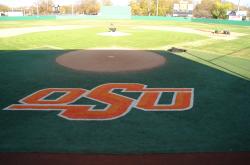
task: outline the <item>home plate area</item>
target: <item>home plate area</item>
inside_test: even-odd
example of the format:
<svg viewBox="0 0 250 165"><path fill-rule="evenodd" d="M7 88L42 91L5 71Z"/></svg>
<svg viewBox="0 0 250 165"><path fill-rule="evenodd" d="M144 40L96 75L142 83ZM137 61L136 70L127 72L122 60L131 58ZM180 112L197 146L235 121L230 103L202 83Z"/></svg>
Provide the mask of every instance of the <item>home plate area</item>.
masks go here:
<svg viewBox="0 0 250 165"><path fill-rule="evenodd" d="M236 152L250 151L249 116L250 96L245 92L250 90L249 81L209 67L165 51L93 50L74 50L70 51L62 50L17 50L15 51L0 51L0 66L5 69L1 70L0 126L1 130L8 130L0 133L0 152L74 153L95 154L140 154L163 153ZM119 60L126 61L125 56L129 59L127 63L133 70L120 64ZM103 65L96 71L93 66L98 66L100 58ZM132 60L130 55L136 54ZM76 66L71 64L76 62Z"/></svg>

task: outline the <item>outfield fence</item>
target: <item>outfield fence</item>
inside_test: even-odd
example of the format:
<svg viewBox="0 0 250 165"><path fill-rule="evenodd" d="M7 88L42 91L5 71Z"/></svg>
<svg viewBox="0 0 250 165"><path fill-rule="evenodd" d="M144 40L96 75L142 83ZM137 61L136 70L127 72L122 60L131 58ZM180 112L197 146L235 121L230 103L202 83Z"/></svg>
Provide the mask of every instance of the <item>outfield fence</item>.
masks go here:
<svg viewBox="0 0 250 165"><path fill-rule="evenodd" d="M200 18L196 18L178 17L174 17L154 16L132 16L132 20L160 20L164 21L164 20L168 21L172 21L189 22L205 23L212 24L224 24L235 25L246 26L250 26L250 21L236 21L232 20L216 19Z"/></svg>
<svg viewBox="0 0 250 165"><path fill-rule="evenodd" d="M112 19L121 19L140 20L146 20L165 21L170 21L189 22L203 23L214 24L226 24L233 25L246 26L250 26L250 21L239 21L229 20L217 19L197 18L176 17L172 17L168 16L169 17L159 16L132 16L127 18L121 17L121 18L116 16L112 17L107 16L103 15L95 15L91 16L87 15L61 15L55 16L57 15L52 15L50 16L17 16L12 17L2 16L0 17L0 21L9 21L34 20L50 20L73 19L84 19L88 20L95 19L93 20Z"/></svg>
<svg viewBox="0 0 250 165"><path fill-rule="evenodd" d="M172 17L168 16L170 17L160 16L132 16L132 18L130 19L135 20L153 20L160 21L158 20L166 21L164 20L169 21L174 21L187 22L191 22L191 18L183 17Z"/></svg>
<svg viewBox="0 0 250 165"><path fill-rule="evenodd" d="M14 21L29 20L55 20L56 18L56 16L54 16L50 15L52 16L0 16L0 21Z"/></svg>
<svg viewBox="0 0 250 165"><path fill-rule="evenodd" d="M229 20L219 19L215 19L199 18L193 18L192 17L191 22L203 23L216 24L226 24L235 25L246 26L250 26L250 21L241 21Z"/></svg>

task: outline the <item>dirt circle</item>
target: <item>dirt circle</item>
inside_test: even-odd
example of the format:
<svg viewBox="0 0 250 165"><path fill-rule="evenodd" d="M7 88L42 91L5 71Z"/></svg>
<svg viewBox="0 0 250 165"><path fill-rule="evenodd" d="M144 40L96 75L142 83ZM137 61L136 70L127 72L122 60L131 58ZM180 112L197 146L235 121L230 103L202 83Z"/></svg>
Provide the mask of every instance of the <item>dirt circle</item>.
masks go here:
<svg viewBox="0 0 250 165"><path fill-rule="evenodd" d="M118 32L108 32L98 33L98 35L104 36L115 37L119 37L131 35L132 34L121 32L116 31Z"/></svg>
<svg viewBox="0 0 250 165"><path fill-rule="evenodd" d="M56 62L59 64L71 69L83 71L100 72L124 72L139 71L154 68L165 64L166 60L163 56L157 54L149 51L135 50L81 50L77 51L73 51L62 55L56 58Z"/></svg>

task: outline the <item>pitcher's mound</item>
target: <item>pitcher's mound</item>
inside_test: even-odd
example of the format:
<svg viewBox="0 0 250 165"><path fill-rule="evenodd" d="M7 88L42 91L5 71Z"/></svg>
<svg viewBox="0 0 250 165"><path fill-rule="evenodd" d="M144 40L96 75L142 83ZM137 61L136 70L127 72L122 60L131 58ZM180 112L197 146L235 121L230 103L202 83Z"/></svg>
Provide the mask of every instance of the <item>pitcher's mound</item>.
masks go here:
<svg viewBox="0 0 250 165"><path fill-rule="evenodd" d="M105 36L118 37L131 35L128 33L126 33L117 31L115 32L108 32L98 33L98 35Z"/></svg>
<svg viewBox="0 0 250 165"><path fill-rule="evenodd" d="M67 53L61 56L57 57L56 62L66 67L76 70L86 71L99 72L118 72L139 71L154 68L163 65L166 61L164 57L155 53L147 51L135 50L78 50L80 51L75 51Z"/></svg>

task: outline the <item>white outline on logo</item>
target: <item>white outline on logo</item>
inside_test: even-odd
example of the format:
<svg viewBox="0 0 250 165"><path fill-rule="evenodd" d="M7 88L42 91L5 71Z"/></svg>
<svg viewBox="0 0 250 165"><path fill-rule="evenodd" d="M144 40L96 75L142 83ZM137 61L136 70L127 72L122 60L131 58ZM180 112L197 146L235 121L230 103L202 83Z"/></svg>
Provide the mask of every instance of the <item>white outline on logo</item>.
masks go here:
<svg viewBox="0 0 250 165"><path fill-rule="evenodd" d="M194 88L147 88L147 85L142 84L138 83L107 83L98 86L90 90L88 90L81 88L48 88L40 90L29 95L18 101L18 102L22 104L13 104L3 109L4 110L15 110L34 111L34 110L38 111L42 110L43 111L62 111L58 114L58 116L68 120L83 121L100 121L113 120L124 116L129 112L130 112L132 108L136 108L140 110L149 112L162 111L168 112L171 111L184 111L193 108ZM107 92L110 94L115 95L120 97L124 97L128 99L132 100L132 102L125 112L118 116L112 118L104 119L74 119L61 115L68 109L38 109L40 110L34 109L24 109L20 110L20 109L11 108L11 107L16 106L20 106L23 104L25 105L32 106L37 106L41 107L46 106L80 106L89 107L89 111L107 111L107 110L112 104L107 103L87 96L96 89L106 85L141 85L144 87L140 90L142 91L131 91L126 88L111 88L113 89ZM174 109L168 110L158 109L150 110L138 107L137 105L140 100L143 96L144 92L160 92L159 97L158 95L157 99L154 104L158 104L159 100L164 92L169 92L174 93L171 104L160 104L160 106L169 105L174 105L174 104L176 100L176 96L178 91L183 91L184 93L186 89L186 92L191 92L191 94L190 103L188 107L184 109ZM47 89L59 89L57 90L66 89L64 90L73 89L80 89L85 91L82 95L76 98L72 101L67 103L61 104L28 104L23 101L25 99L30 97L30 96ZM97 106L95 105L86 105L78 104L70 105L68 104L73 103L82 98L83 97L108 105L103 109L92 109ZM126 96L114 93L112 92L117 89L121 89L121 92L136 93L142 92L141 93L137 100ZM69 94L69 92L64 92L66 93L55 100L51 100L51 101L55 101ZM56 91L55 91L38 100L42 100L41 101L45 98L54 93L56 93ZM64 91L60 91L58 92L62 92Z"/></svg>

